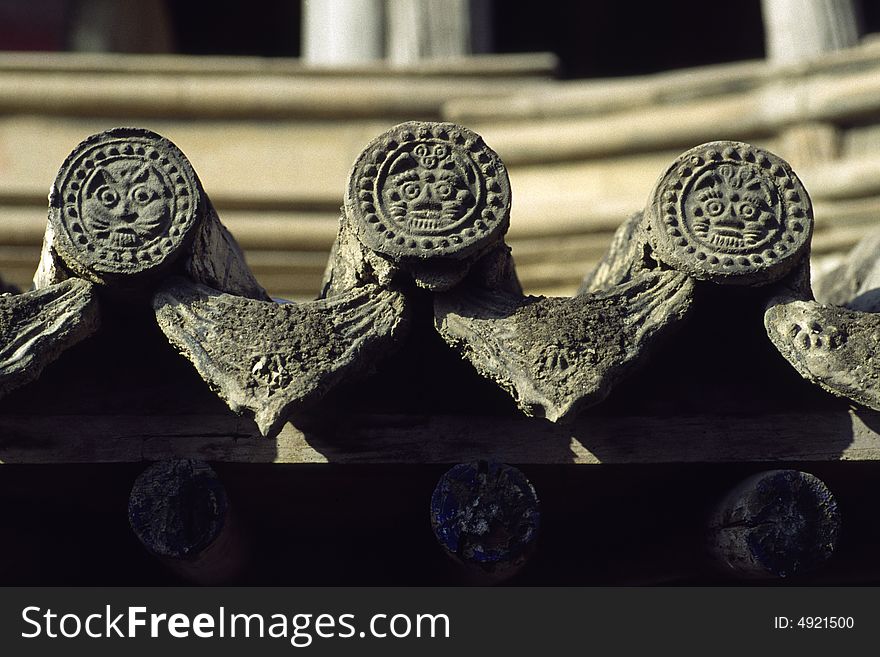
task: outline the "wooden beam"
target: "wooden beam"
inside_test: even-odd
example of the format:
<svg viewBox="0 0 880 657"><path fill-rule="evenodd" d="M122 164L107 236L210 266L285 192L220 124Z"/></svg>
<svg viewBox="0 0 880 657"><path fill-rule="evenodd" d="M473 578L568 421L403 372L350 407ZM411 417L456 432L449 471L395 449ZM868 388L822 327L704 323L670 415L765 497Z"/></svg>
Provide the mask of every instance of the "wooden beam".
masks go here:
<svg viewBox="0 0 880 657"><path fill-rule="evenodd" d="M104 74L111 73L186 75L298 76L316 79L353 76L398 77L447 77L451 76L547 78L554 75L558 67L558 58L550 52L495 54L485 54L446 58L441 61L424 60L415 64L390 67L385 63L364 63L354 66L312 67L299 58L235 56L202 56L169 54L143 55L124 53L104 53L0 52L0 71L14 71L34 73L60 72Z"/></svg>
<svg viewBox="0 0 880 657"><path fill-rule="evenodd" d="M866 121L876 116L880 102L880 77L874 68L837 73L821 73L804 77L781 78L747 91L699 98L679 103L630 107L598 114L573 114L526 120L507 120L487 117L471 123L509 165L584 159L664 149L684 148L723 136L727 138L753 142L776 134L787 127L807 122L849 124Z"/></svg>
<svg viewBox="0 0 880 657"><path fill-rule="evenodd" d="M0 463L44 463L138 462L182 458L249 463L448 464L483 459L516 464L560 464L583 465L614 464L736 463L749 462L772 463L845 461L880 461L880 413L861 409L817 412L796 412L743 416L714 415L647 417L583 416L570 425L559 425L543 420L520 417L456 416L323 416L323 424L311 417L308 428L287 424L275 440L260 439L253 421L233 415L70 415L48 416L0 415Z"/></svg>
<svg viewBox="0 0 880 657"><path fill-rule="evenodd" d="M857 47L826 54L809 61L781 66L761 60L754 60L673 70L648 75L619 78L560 81L544 89L524 89L505 98L478 99L464 98L450 99L444 106L444 114L449 120L472 123L488 120L518 121L570 116L593 116L645 107L668 106L700 99L748 92L778 81L790 81L821 74L843 75L876 68L880 41L862 43Z"/></svg>
<svg viewBox="0 0 880 657"><path fill-rule="evenodd" d="M533 486L520 470L502 463L478 461L455 465L440 478L431 498L430 519L435 536L447 555L463 570L469 580L476 584L496 584L511 578L519 572L535 550L540 526L540 514L539 501Z"/></svg>
<svg viewBox="0 0 880 657"><path fill-rule="evenodd" d="M525 84L542 84L513 78L393 77L327 77L318 81L304 77L219 75L209 76L184 75L168 76L146 73L135 76L126 73L88 74L73 72L53 72L41 73L0 71L0 112L95 117L109 116L147 118L213 118L230 117L249 120L284 117L341 118L389 117L399 120L409 117L425 119L439 117L442 104L449 98L501 96L518 90Z"/></svg>
<svg viewBox="0 0 880 657"><path fill-rule="evenodd" d="M743 578L784 578L818 569L836 552L842 517L836 499L824 482L809 473L789 469L765 471L751 476L741 482L724 497L713 511L707 524L707 546L719 570Z"/></svg>
<svg viewBox="0 0 880 657"><path fill-rule="evenodd" d="M186 579L202 584L215 584L227 582L240 572L245 562L246 543L232 509L226 490L217 474L204 462L188 459L176 459L152 464L136 480L129 495L128 514L131 529L145 548L174 572Z"/></svg>

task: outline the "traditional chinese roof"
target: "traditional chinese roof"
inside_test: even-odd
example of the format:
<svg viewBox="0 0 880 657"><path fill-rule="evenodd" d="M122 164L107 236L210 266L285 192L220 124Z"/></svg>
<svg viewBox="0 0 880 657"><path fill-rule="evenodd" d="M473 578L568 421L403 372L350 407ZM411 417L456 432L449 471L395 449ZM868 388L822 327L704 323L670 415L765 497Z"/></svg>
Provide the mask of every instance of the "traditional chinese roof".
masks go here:
<svg viewBox="0 0 880 657"><path fill-rule="evenodd" d="M229 459L356 460L372 450L381 459L406 459L406 449L418 450L415 460L462 460L476 450L511 456L542 444L541 458L593 461L721 458L723 416L744 415L736 434L753 423L764 453L798 453L794 435L813 432L811 450L834 422L849 423L848 434L827 438L823 453L829 459L872 437L880 404L880 316L864 307L866 273L853 277L850 309L815 302L808 276L813 214L809 193L789 165L773 154L741 142L711 142L686 151L669 165L650 192L644 210L623 221L607 254L573 298L523 295L506 237L514 195L503 161L475 132L452 123L412 122L397 125L367 144L353 166L320 298L294 304L270 298L259 284L187 159L171 141L145 129L119 128L91 136L72 150L53 184L43 250L32 291L2 297L2 380L5 444L20 447L36 435L56 433L58 418L69 415L78 439L56 447L60 459L102 459L90 450L107 449L110 460L130 458L112 437L149 434L153 447L206 450L213 435ZM722 436L701 443L682 418L706 415ZM406 429L392 421L356 428L356 417L410 417ZM733 442L731 459L756 454L754 442ZM440 454L425 454L434 441ZM260 443L257 432L275 440Z"/></svg>

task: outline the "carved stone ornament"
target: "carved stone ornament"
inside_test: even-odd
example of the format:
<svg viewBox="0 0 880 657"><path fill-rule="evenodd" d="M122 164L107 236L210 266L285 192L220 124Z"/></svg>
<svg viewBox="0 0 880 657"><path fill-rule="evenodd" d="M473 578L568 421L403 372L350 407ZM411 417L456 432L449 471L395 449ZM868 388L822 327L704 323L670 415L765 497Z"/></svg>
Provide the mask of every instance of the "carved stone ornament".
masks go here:
<svg viewBox="0 0 880 657"><path fill-rule="evenodd" d="M524 297L511 282L504 290L503 275L485 275L487 267L476 267L467 282L435 298L436 325L441 335L483 374L509 391L525 413L555 420L570 417L583 407L602 400L633 365L642 360L655 341L685 319L694 299L695 281L754 286L769 284L782 278L807 257L812 229L812 207L803 185L783 160L758 148L739 142L712 142L687 151L668 168L654 188L645 211L631 216L617 231L608 254L583 283L579 297L568 299Z"/></svg>
<svg viewBox="0 0 880 657"><path fill-rule="evenodd" d="M772 154L739 142L712 142L687 151L661 177L652 194L645 213L635 215L617 231L608 254L582 284L581 294L608 291L652 268L655 261L698 279L715 283L765 286L768 301L763 323L773 344L802 376L833 393L880 411L880 314L876 314L880 283L877 251L878 235L869 236L840 267L819 285L830 301L845 307L814 302L809 275L809 249L814 221L811 200L789 165Z"/></svg>
<svg viewBox="0 0 880 657"><path fill-rule="evenodd" d="M0 396L36 379L47 365L57 359L62 352L94 333L99 325L98 305L92 284L77 278L42 289L17 295L9 294L0 295Z"/></svg>
<svg viewBox="0 0 880 657"><path fill-rule="evenodd" d="M235 412L251 411L260 430L266 437L277 434L291 413L318 399L331 387L343 379L365 372L392 346L404 324L404 299L401 293L368 285L330 299L298 304L278 304L234 296L182 279L169 282L153 299L158 324L168 338L194 365L201 376Z"/></svg>
<svg viewBox="0 0 880 657"><path fill-rule="evenodd" d="M693 281L679 272L657 271L646 273L605 293L569 298L531 297L478 287L437 295L435 302L436 326L441 335L484 376L496 382L511 394L524 413L556 421L573 417L580 409L603 400L646 351L653 342L684 317L692 301Z"/></svg>
<svg viewBox="0 0 880 657"><path fill-rule="evenodd" d="M811 203L806 191L787 163L771 153L740 142L711 142L686 151L664 173L656 185L646 210L650 220L646 227L657 260L699 279L725 284L748 285L764 284L777 280L789 272L808 253L813 224Z"/></svg>
<svg viewBox="0 0 880 657"><path fill-rule="evenodd" d="M251 409L263 433L276 433L289 412L317 398L335 382L370 365L372 357L404 320L401 294L363 285L330 301L296 305L274 304L247 267L242 251L222 223L188 159L169 139L140 128L118 128L94 135L79 144L63 163L50 194L50 212L40 264L34 279L39 293L14 298L10 306L35 315L35 308L60 289L91 290L91 282L102 290L108 303L142 303L152 298L159 326L235 411ZM57 332L74 321L67 308L57 303L40 312L38 319ZM56 354L54 347L31 358L40 368ZM7 331L7 342L15 346L15 329L25 324L24 314ZM8 380L16 383L20 366L11 361ZM70 342L59 338L58 349Z"/></svg>
<svg viewBox="0 0 880 657"><path fill-rule="evenodd" d="M600 401L646 349L649 343L684 315L691 301L693 284L687 274L651 271L601 295L570 299L524 297L503 237L508 227L511 199L509 183L504 165L475 133L454 124L411 122L394 127L367 146L355 163L349 181L341 226L325 279L324 295L329 297L368 281L384 286L392 285L399 271L407 273L417 285L434 292L435 326L446 342L474 365L477 371L510 392L525 413L555 419L573 416L582 406Z"/></svg>
<svg viewBox="0 0 880 657"><path fill-rule="evenodd" d="M439 332L484 374L510 391L524 411L553 419L568 417L584 406L602 400L633 365L645 358L656 338L668 333L685 319L693 303L696 282L760 286L791 278L807 261L813 224L811 201L799 180L784 161L765 151L740 142L714 142L691 149L679 157L658 180L644 212L637 212L620 226L604 259L585 278L576 299L527 298L520 295L456 290L439 298L435 306ZM775 294L769 286L764 294Z"/></svg>
<svg viewBox="0 0 880 657"><path fill-rule="evenodd" d="M407 271L419 286L435 290L447 289L462 279L472 263L501 240L509 225L510 187L506 169L497 155L472 131L451 123L409 122L397 126L372 141L357 159L350 173L339 239L326 276L325 295L353 286L354 281L369 279L382 283L387 282L399 268Z"/></svg>
<svg viewBox="0 0 880 657"><path fill-rule="evenodd" d="M77 275L100 283L117 276L134 276L167 266L187 247L206 212L206 207L197 177L187 159L171 142L145 130L120 128L94 135L78 145L63 163L50 194L50 221L56 238L55 245L65 264Z"/></svg>
<svg viewBox="0 0 880 657"><path fill-rule="evenodd" d="M880 314L860 312L810 301L797 300L773 304L765 315L765 323L769 337L780 352L802 376L832 393L880 411Z"/></svg>
<svg viewBox="0 0 880 657"><path fill-rule="evenodd" d="M333 385L365 373L399 343L411 320L405 295L425 294L433 301L434 325L444 341L481 374L510 393L524 413L559 421L600 400L689 315L698 285L731 284L759 288L771 299L764 319L770 339L799 372L831 391L880 410L878 351L880 315L815 303L808 284L808 256L813 224L810 198L789 166L774 155L740 142L713 142L687 151L661 176L644 211L634 214L617 230L609 252L572 299L524 296L504 237L510 218L511 194L505 166L474 132L450 123L411 122L396 126L369 144L352 167L338 236L328 264L321 300L286 305L271 301L248 269L241 250L222 224L186 157L170 141L144 129L119 128L93 136L77 146L62 166L50 197L50 216L33 294L0 297L5 360L0 393L33 379L61 350L92 332L98 323L94 288L151 297L159 327L234 412L252 412L262 434L275 435L289 416L320 399Z"/></svg>
<svg viewBox="0 0 880 657"><path fill-rule="evenodd" d="M346 210L356 223L360 239L372 249L394 258L415 258L452 257L460 259L476 251L485 250L486 243L496 240L506 231L509 219L510 190L506 172L497 155L473 132L453 124L409 123L398 126L374 140L364 150L354 165L347 189Z"/></svg>
<svg viewBox="0 0 880 657"><path fill-rule="evenodd" d="M869 289L872 274L880 258L875 250L872 259L867 251L877 243L876 235L869 235L853 252L837 273L836 286L826 284L826 289L834 292L836 300L847 307L814 302L807 268L789 285L781 287L769 303L764 319L768 335L779 351L802 376L832 393L880 411L880 312L872 311L874 299L880 298L880 288Z"/></svg>
<svg viewBox="0 0 880 657"><path fill-rule="evenodd" d="M136 128L116 128L89 137L77 146L63 163L50 192L48 222L41 261L35 279L35 287L40 288L76 275L108 288L131 289L155 282L161 276L176 271L223 290L256 298L269 298L248 270L240 249L221 223L186 156L169 140L148 130Z"/></svg>
<svg viewBox="0 0 880 657"><path fill-rule="evenodd" d="M616 233L610 251L594 271L585 278L580 293L608 291L660 263L703 280L719 283L763 285L767 308L763 318L767 334L778 350L802 376L832 393L880 411L880 315L876 311L880 294L878 234L868 236L849 258L818 285L828 304L817 303L813 298L809 270L809 247L813 214L809 197L791 169L774 155L737 142L713 142L688 151L660 179L645 213L635 215Z"/></svg>

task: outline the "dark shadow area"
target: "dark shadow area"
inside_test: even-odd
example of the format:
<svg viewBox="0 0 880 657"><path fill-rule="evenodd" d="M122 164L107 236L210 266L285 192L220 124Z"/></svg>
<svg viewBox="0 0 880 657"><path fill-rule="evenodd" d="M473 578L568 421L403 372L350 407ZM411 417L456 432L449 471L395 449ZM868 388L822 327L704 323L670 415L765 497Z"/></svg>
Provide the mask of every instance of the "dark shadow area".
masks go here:
<svg viewBox="0 0 880 657"><path fill-rule="evenodd" d="M526 568L508 583L515 585L756 585L875 584L880 580L876 554L880 546L880 523L875 519L880 493L875 484L879 466L871 463L790 464L820 477L836 495L844 525L837 553L817 572L779 580L741 581L722 575L707 561L702 541L707 513L723 494L748 475L767 468L757 465L581 467L519 466L535 486L541 505L541 527L537 550ZM214 464L252 546L251 557L236 584L271 585L462 585L468 581L436 543L429 523L429 496L446 466L301 466ZM186 583L147 554L128 527L126 511L129 489L143 465L5 466L0 470L0 494L6 510L0 522L0 582L4 585L165 585Z"/></svg>
<svg viewBox="0 0 880 657"><path fill-rule="evenodd" d="M293 419L293 424L304 430L309 444L332 461L335 453L353 454L372 449L368 443L370 436L385 431L385 436L400 433L400 447L387 446L403 454L412 449L426 450L425 441L422 437L412 441L412 436L441 423L433 421L439 416L454 416L456 436L437 434L436 441L460 440L466 448L487 441L485 429L495 421L520 422L525 426L535 427L537 452L561 462L572 460L568 431L544 420L529 418L522 414L511 396L493 381L486 379L445 342L435 329L432 297L427 291L413 287L406 292L410 313L409 329L396 352L375 364L374 371L365 377L343 383L330 391L315 407ZM499 453L509 446L505 443L498 443ZM467 434L474 435L469 446ZM380 416L379 421L368 416ZM481 457L492 457L484 452Z"/></svg>
<svg viewBox="0 0 880 657"><path fill-rule="evenodd" d="M844 409L847 405L802 378L777 350L766 333L762 319L770 288L745 288L698 283L691 311L679 330L652 351L644 367L616 388L601 407L602 414L724 414L752 414L782 412L808 408L815 411Z"/></svg>
<svg viewBox="0 0 880 657"><path fill-rule="evenodd" d="M20 51L52 51L65 49L67 42L67 33L72 7L71 0L32 0L26 3L15 0L0 0L0 50Z"/></svg>
<svg viewBox="0 0 880 657"><path fill-rule="evenodd" d="M155 458L192 450L193 441L203 449L244 449L234 439L258 437L254 421L236 417L202 380L189 362L174 350L156 324L155 317L146 308L129 314L108 302L102 306L102 325L96 333L68 350L44 369L38 380L14 390L0 401L0 463L125 461ZM251 459L272 462L277 452L274 441L262 440L253 443Z"/></svg>
<svg viewBox="0 0 880 657"><path fill-rule="evenodd" d="M301 11L300 2L279 2L275 0L250 0L245 3L235 0L186 0L166 2L174 28L175 40L179 53L197 55L250 55L280 57L294 57L300 54L300 31Z"/></svg>
<svg viewBox="0 0 880 657"><path fill-rule="evenodd" d="M427 291L413 287L406 291L411 316L409 331L395 353L377 363L372 374L357 381L342 384L330 392L315 410L315 414L326 413L332 408L354 413L404 413L416 415L425 414L503 415L508 416L519 412L512 398L495 384L479 375L473 367L448 346L435 330L432 297Z"/></svg>
<svg viewBox="0 0 880 657"><path fill-rule="evenodd" d="M495 51L503 52L552 51L560 57L563 77L572 78L621 76L656 72L678 68L764 58L763 25L759 0L730 3L707 3L700 0L684 0L676 3L640 3L637 7L620 2L544 3L539 7L526 3L494 2Z"/></svg>
<svg viewBox="0 0 880 657"><path fill-rule="evenodd" d="M726 3L683 0L674 4L644 3L635 8L628 4L611 2L545 3L540 6L494 0L488 12L491 49L495 53L554 52L559 58L564 78L607 77L645 74L672 69L764 58L763 22L759 0ZM175 53L198 55L237 55L279 57L295 57L301 54L301 2L290 0L253 0L247 4L230 0L168 0L164 3ZM70 22L79 5L76 0L32 0L28 4L13 0L0 0L0 50L63 50L70 46ZM861 15L861 32L865 34L880 31L880 9L875 2L856 3Z"/></svg>
<svg viewBox="0 0 880 657"><path fill-rule="evenodd" d="M773 454L777 445L770 418L762 428L762 416L790 414L792 423L785 441L796 441L797 421L801 413L822 414L823 450L831 458L838 457L853 440L851 421L847 414L850 403L827 393L817 386L803 379L776 349L766 334L762 319L769 288L742 288L701 283L697 288L692 310L682 326L664 342L655 346L641 368L616 387L605 402L582 413L576 424L584 429L575 434L602 461L610 444L617 455L621 450L614 437L601 432L603 424L595 419L625 418L645 416L655 424L668 416L673 423L692 416L701 418L692 438L699 441L700 435L713 432L712 421L717 423L717 433L731 434L737 430L730 422L743 418L757 424L766 445L766 451L756 451L755 456ZM685 442L682 457L689 451ZM672 426L669 433L679 433Z"/></svg>
<svg viewBox="0 0 880 657"><path fill-rule="evenodd" d="M210 391L189 362L175 351L157 325L151 309L118 306L112 303L101 303L101 326L96 333L62 354L59 359L45 368L39 379L11 393L0 401L0 413L52 415L77 414L130 414L135 415L158 414L167 415L229 412L224 403Z"/></svg>
<svg viewBox="0 0 880 657"><path fill-rule="evenodd" d="M880 414L876 411L860 406L853 406L854 415L870 429L876 433L880 434Z"/></svg>
<svg viewBox="0 0 880 657"><path fill-rule="evenodd" d="M862 293L854 297L847 305L850 307L859 309L876 308L880 308L880 288L875 288Z"/></svg>

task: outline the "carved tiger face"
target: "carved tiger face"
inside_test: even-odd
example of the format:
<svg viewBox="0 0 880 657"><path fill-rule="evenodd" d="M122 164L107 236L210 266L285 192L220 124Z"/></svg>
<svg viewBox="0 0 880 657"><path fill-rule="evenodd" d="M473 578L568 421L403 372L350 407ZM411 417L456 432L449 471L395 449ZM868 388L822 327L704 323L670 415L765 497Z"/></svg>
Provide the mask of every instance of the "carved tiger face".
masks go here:
<svg viewBox="0 0 880 657"><path fill-rule="evenodd" d="M768 239L778 225L774 210L775 193L758 172L749 166L738 166L722 165L716 169L706 172L696 182L690 195L688 206L693 231L697 237L723 251L735 251L753 249Z"/></svg>
<svg viewBox="0 0 880 657"><path fill-rule="evenodd" d="M386 206L392 218L400 224L407 227L411 234L429 234L443 231L458 222L474 204L474 198L462 176L454 170L441 168L429 169L415 167L392 177L384 190Z"/></svg>
<svg viewBox="0 0 880 657"><path fill-rule="evenodd" d="M136 248L165 232L170 222L171 208L171 191L151 164L139 160L121 159L110 162L96 169L86 184L82 201L83 223L95 238L115 247Z"/></svg>

